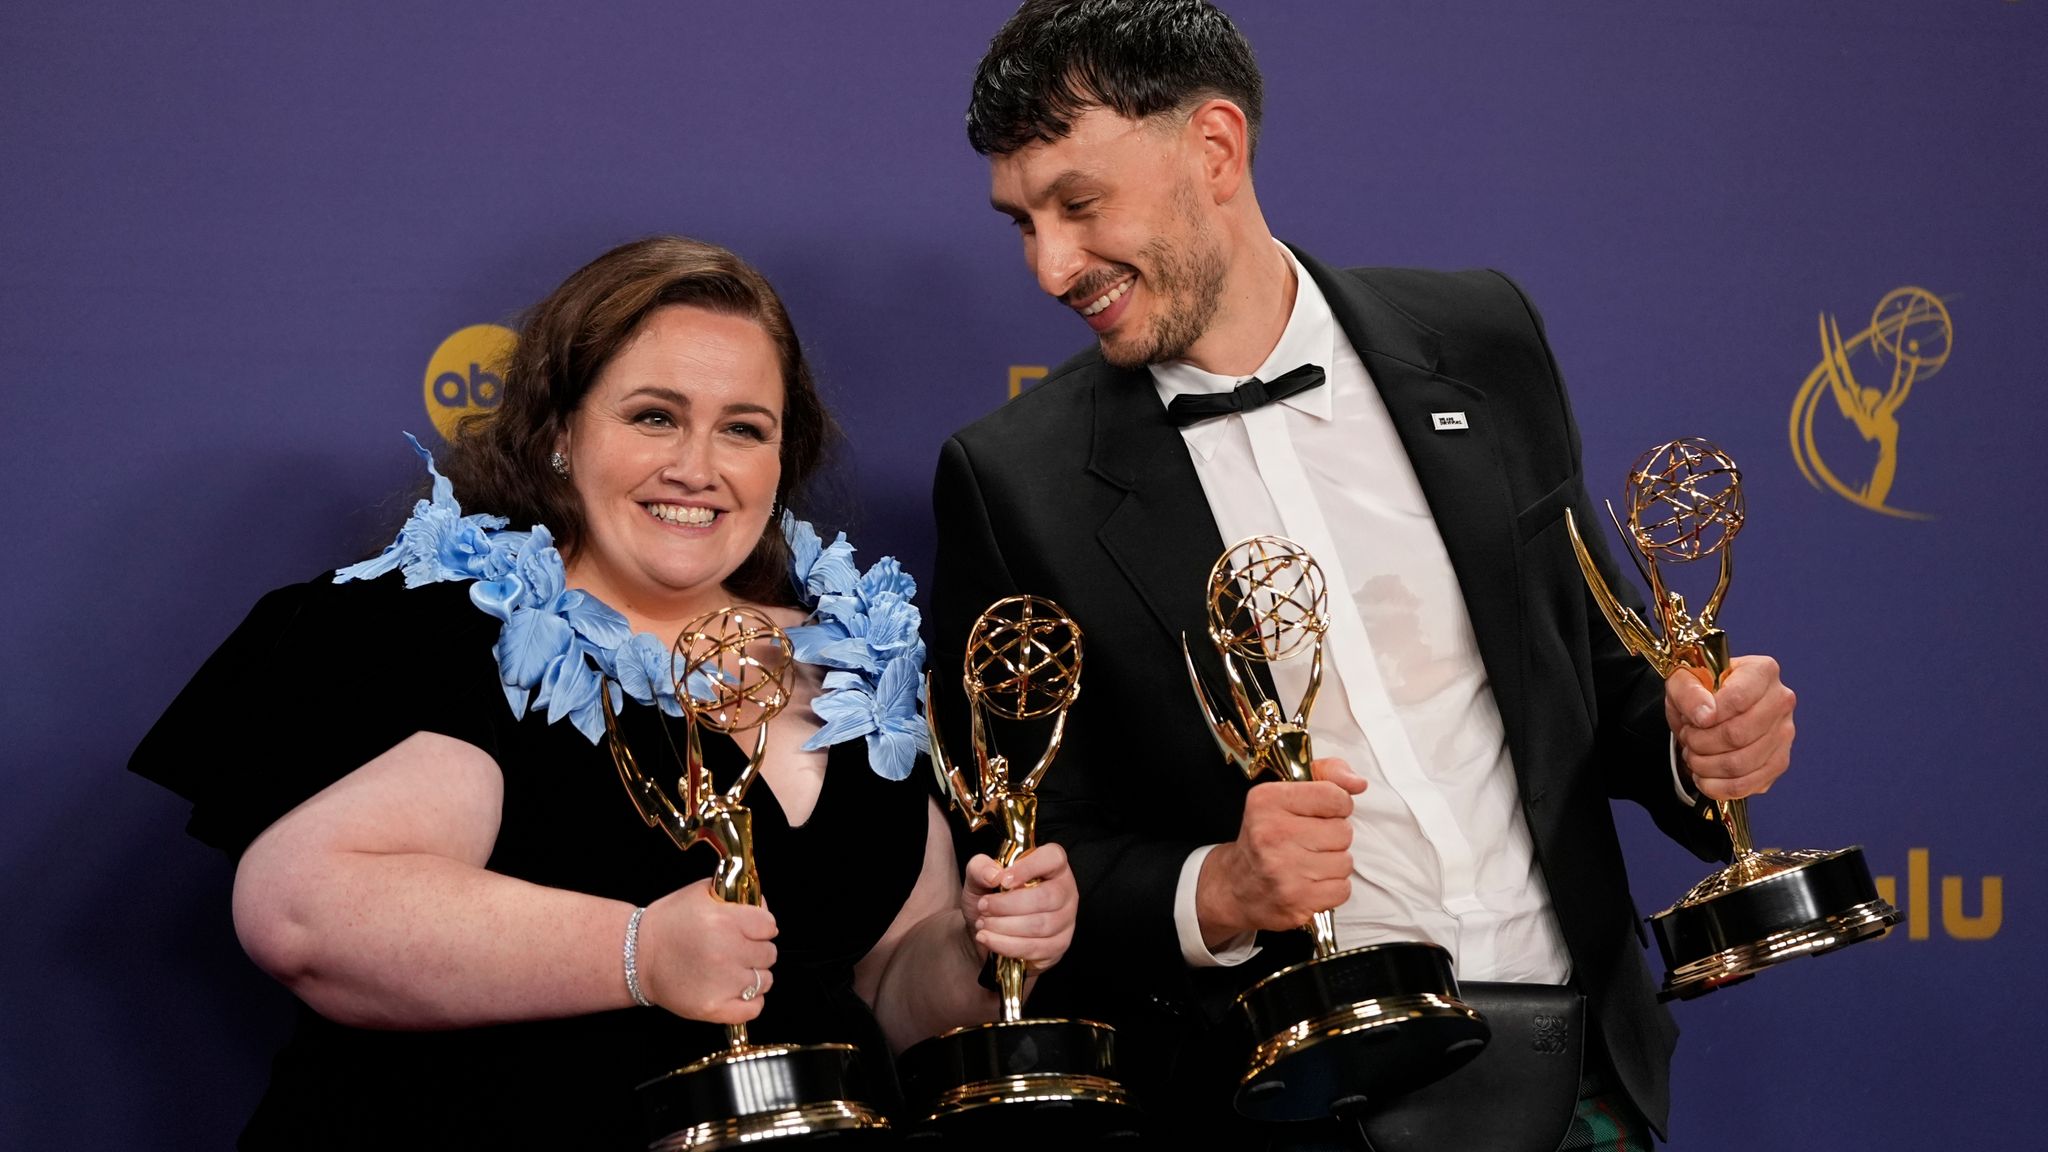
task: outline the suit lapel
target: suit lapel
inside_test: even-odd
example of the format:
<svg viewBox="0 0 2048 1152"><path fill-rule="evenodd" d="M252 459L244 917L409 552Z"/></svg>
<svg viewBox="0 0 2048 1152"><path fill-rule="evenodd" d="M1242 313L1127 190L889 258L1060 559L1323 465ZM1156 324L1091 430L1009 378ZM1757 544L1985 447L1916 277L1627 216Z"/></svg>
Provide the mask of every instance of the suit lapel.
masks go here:
<svg viewBox="0 0 2048 1152"><path fill-rule="evenodd" d="M1519 711L1524 707L1521 602L1513 502L1486 396L1481 389L1438 373L1438 335L1356 280L1295 251L1322 289L1338 321L1374 381L1417 476L1456 575L1491 685L1512 742L1525 728ZM1437 431L1437 413L1463 412L1466 429ZM1510 746L1518 765L1529 762L1522 749Z"/></svg>
<svg viewBox="0 0 2048 1152"><path fill-rule="evenodd" d="M1364 361L1409 457L1448 553L1518 765L1530 761L1518 741L1527 700L1523 674L1522 611L1513 501L1484 390L1438 373L1438 335L1351 276L1340 274L1296 249L1296 254L1322 289L1348 339ZM1172 645L1189 635L1198 668L1211 683L1220 683L1221 667L1209 644L1199 642L1206 628L1203 580L1224 547L1180 433L1168 420L1145 370L1120 370L1104 363L1096 367L1091 473L1124 491L1124 498L1098 528L1098 540L1133 586ZM1462 411L1468 426L1461 431L1436 431L1435 415ZM1262 666L1258 673L1270 693L1270 680Z"/></svg>
<svg viewBox="0 0 2048 1152"><path fill-rule="evenodd" d="M1098 541L1130 582L1171 644L1177 648L1184 634L1198 667L1211 684L1221 683L1221 666L1206 636L1205 580L1224 546L1180 432L1167 417L1146 370L1123 370L1102 364L1094 387L1095 417L1090 472L1124 491L1124 496L1098 529Z"/></svg>

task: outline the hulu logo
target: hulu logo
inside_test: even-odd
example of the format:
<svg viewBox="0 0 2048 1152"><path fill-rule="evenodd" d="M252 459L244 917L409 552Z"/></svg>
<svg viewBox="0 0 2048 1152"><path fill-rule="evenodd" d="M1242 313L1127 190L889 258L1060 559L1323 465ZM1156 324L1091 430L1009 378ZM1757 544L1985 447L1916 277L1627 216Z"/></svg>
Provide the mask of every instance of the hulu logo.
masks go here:
<svg viewBox="0 0 2048 1152"><path fill-rule="evenodd" d="M1950 939L1975 941L1989 939L1999 931L2002 923L2002 876L1988 875L1978 879L1975 913L1971 913L1966 904L1966 877L1945 874L1940 879L1939 904L1942 929ZM1875 885L1882 899L1900 908L1905 918L1908 940L1930 939L1934 907L1930 852L1926 848L1908 849L1904 897L1901 901L1895 876L1874 876Z"/></svg>

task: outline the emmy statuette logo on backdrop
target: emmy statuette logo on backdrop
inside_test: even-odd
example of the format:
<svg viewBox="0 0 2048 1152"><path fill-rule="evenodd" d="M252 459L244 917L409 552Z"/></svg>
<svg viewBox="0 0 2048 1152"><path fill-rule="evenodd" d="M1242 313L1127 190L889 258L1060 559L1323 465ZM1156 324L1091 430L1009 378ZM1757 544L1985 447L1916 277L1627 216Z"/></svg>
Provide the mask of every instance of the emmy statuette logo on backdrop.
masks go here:
<svg viewBox="0 0 2048 1152"><path fill-rule="evenodd" d="M1791 412L1789 430L1792 454L1803 475L1814 487L1826 489L1865 509L1899 518L1928 519L1928 515L1888 503L1899 468L1900 412L1916 383L1936 375L1947 362L1953 345L1953 323L1943 300L1919 287L1901 287L1886 294L1874 308L1868 326L1844 340L1835 317L1823 312L1819 322L1821 358L1800 387ZM1843 433L1850 428L1870 447L1857 445Z"/></svg>

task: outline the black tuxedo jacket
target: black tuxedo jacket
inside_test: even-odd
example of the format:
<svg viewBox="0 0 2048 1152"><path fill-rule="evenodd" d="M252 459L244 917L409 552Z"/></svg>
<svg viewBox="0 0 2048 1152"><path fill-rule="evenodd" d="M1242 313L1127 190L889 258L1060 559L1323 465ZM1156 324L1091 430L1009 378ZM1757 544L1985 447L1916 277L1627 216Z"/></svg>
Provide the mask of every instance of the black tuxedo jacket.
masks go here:
<svg viewBox="0 0 2048 1152"><path fill-rule="evenodd" d="M942 728L964 756L964 703L952 672L976 615L996 598L1025 591L1057 600L1083 629L1086 656L1063 750L1043 781L1039 838L1065 845L1080 883L1080 920L1069 956L1042 979L1034 1012L1049 1008L1115 1023L1153 1110L1211 1117L1227 1105L1228 1040L1212 1027L1244 985L1308 953L1306 933L1263 934L1264 952L1242 967L1190 969L1181 957L1172 911L1180 867L1194 848L1235 838L1248 782L1220 757L1185 678L1179 640L1204 636L1204 579L1224 547L1179 432L1167 419L1147 372L1112 368L1092 348L945 444L935 483L938 553L932 629ZM1526 819L1590 1015L1625 1088L1661 1133L1668 1111L1668 1066L1677 1028L1654 997L1641 920L1632 904L1608 798L1639 801L1667 832L1705 859L1725 857L1730 847L1718 825L1680 803L1671 786L1659 679L1621 647L1586 590L1563 523L1569 507L1583 526L1600 525L1581 478L1579 437L1538 317L1517 288L1499 273L1329 268L1298 252L1383 396L1447 547L1504 723ZM1605 533L1587 531L1614 589L1629 595L1599 540ZM1464 412L1468 430L1436 432L1436 412ZM1017 738L1012 759L1037 756L1031 734ZM1221 675L1205 643L1193 644L1208 674Z"/></svg>

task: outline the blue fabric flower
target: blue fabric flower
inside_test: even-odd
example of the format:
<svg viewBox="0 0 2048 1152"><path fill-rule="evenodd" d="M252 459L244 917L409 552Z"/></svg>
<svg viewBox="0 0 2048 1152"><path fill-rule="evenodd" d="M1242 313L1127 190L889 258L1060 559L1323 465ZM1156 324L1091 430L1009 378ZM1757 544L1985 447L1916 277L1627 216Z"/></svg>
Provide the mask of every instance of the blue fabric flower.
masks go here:
<svg viewBox="0 0 2048 1152"><path fill-rule="evenodd" d="M633 634L626 617L583 590L567 588L564 563L546 526L511 531L504 517L462 513L449 481L438 472L431 453L407 434L432 479L431 492L378 557L336 570L335 583L371 579L399 569L408 588L444 581L474 581L468 592L474 606L503 622L493 652L509 707L516 717L542 713L551 724L565 719L594 743L604 736L603 703L608 691L616 708L627 698L682 716L674 685L674 658L669 646L649 633ZM886 779L903 780L926 745L919 613L911 602L917 586L892 557L882 557L863 574L854 566L854 549L842 532L827 546L809 524L784 511L781 526L792 553L791 580L812 612L804 624L788 630L796 659L830 669L813 707L824 726L804 746L811 750L865 736L871 767ZM700 669L685 686L694 699L711 700L714 689Z"/></svg>
<svg viewBox="0 0 2048 1152"><path fill-rule="evenodd" d="M632 636L630 625L622 614L586 592L579 590L569 590L558 601L559 609L577 634L601 650L608 652L615 650Z"/></svg>
<svg viewBox="0 0 2048 1152"><path fill-rule="evenodd" d="M530 688L538 685L551 662L565 654L572 644L574 632L567 622L555 614L527 607L513 609L493 649L504 683Z"/></svg>
<svg viewBox="0 0 2048 1152"><path fill-rule="evenodd" d="M887 779L903 779L926 744L926 723L921 706L924 648L919 637L920 615L910 600L916 585L893 557L882 557L865 573L855 576L849 546L844 565L832 561L832 549L817 549L815 534L801 550L801 536L791 532L792 550L798 557L794 575L815 598L811 621L788 632L798 659L830 668L813 709L825 725L804 746L813 750L857 736L866 736L871 767Z"/></svg>
<svg viewBox="0 0 2048 1152"><path fill-rule="evenodd" d="M496 579L481 580L471 585L469 593L472 604L501 621L509 621L513 610L524 605L527 599L527 588L515 574L508 573Z"/></svg>
<svg viewBox="0 0 2048 1152"><path fill-rule="evenodd" d="M621 687L637 701L652 697L669 716L682 716L682 708L675 696L675 658L671 647L663 644L650 633L633 634L618 648L616 654L616 677Z"/></svg>
<svg viewBox="0 0 2048 1152"><path fill-rule="evenodd" d="M788 631L797 659L834 669L853 670L878 675L881 669L874 650L866 635L869 624L867 615L855 612L842 616L818 616L818 624L801 626Z"/></svg>
<svg viewBox="0 0 2048 1152"><path fill-rule="evenodd" d="M507 562L512 543L498 544L491 536L509 523L502 517L483 515L463 516L449 481L437 471L431 453L409 434L405 436L425 462L432 480L430 497L417 502L412 516L401 528L397 539L377 557L339 570L335 581L376 578L394 569L402 569L408 589L449 579L467 579L499 576Z"/></svg>
<svg viewBox="0 0 2048 1152"><path fill-rule="evenodd" d="M907 600L893 592L883 592L876 597L866 612L866 640L878 663L918 644L921 619L918 610Z"/></svg>
<svg viewBox="0 0 2048 1152"><path fill-rule="evenodd" d="M861 576L857 585L856 592L863 603L873 604L880 595L891 594L905 601L913 599L916 592L916 582L902 569L898 561L892 556L883 556Z"/></svg>
<svg viewBox="0 0 2048 1152"><path fill-rule="evenodd" d="M791 641L794 658L801 662L831 666L824 655L833 645L847 639L850 634L843 624L833 619L822 619L814 614L812 622L787 629L786 634Z"/></svg>
<svg viewBox="0 0 2048 1152"><path fill-rule="evenodd" d="M603 679L593 665L587 645L575 641L565 653L549 660L532 705L533 710L545 709L548 722L552 724L566 717L591 742L596 743L604 733L601 698Z"/></svg>
<svg viewBox="0 0 2048 1152"><path fill-rule="evenodd" d="M793 557L792 570L793 581L808 603L826 594L851 592L859 575L853 563L854 549L842 531L830 546L823 546L813 527L785 509L781 526Z"/></svg>
<svg viewBox="0 0 2048 1152"><path fill-rule="evenodd" d="M923 692L921 670L923 652L921 646L907 659L892 660L873 683L857 673L842 671L826 673L823 692L813 703L813 709L825 724L803 747L813 751L858 736L866 736L870 767L885 778L898 781L910 775L916 758L928 744L928 727L920 704Z"/></svg>

